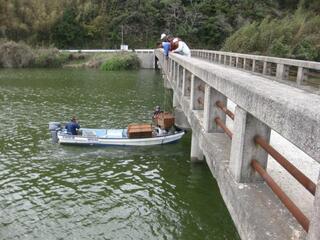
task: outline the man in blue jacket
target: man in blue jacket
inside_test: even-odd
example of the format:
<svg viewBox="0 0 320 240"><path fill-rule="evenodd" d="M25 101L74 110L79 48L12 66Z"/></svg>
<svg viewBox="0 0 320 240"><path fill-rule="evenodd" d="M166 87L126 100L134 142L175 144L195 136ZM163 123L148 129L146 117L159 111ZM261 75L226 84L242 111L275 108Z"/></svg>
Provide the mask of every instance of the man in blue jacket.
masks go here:
<svg viewBox="0 0 320 240"><path fill-rule="evenodd" d="M161 42L157 44L158 49L159 48L163 48L164 52L164 54L167 58L171 49L170 48L170 42Z"/></svg>
<svg viewBox="0 0 320 240"><path fill-rule="evenodd" d="M71 135L77 135L78 133L79 128L80 130L80 125L78 124L77 119L74 115L73 117L72 117L70 122L66 124L65 128L67 129L67 133Z"/></svg>

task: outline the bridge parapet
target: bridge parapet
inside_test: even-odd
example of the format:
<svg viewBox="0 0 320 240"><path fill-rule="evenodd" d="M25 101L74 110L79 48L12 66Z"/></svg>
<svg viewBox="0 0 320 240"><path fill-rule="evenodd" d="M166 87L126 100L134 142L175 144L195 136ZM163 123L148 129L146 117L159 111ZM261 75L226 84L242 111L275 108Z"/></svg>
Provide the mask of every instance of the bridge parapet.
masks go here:
<svg viewBox="0 0 320 240"><path fill-rule="evenodd" d="M283 214L283 206L279 202L261 182L262 178L251 166L253 158L261 165L262 169L266 169L268 162L268 153L254 141L254 137L258 135L269 143L271 129L283 136L320 164L320 157L320 96L258 76L234 69L192 58L187 58L177 54L170 54L169 60L165 58L161 50L157 50L155 53L166 76L174 91L175 98L179 100L181 106L186 115L193 130L191 152L191 157L201 158L200 148L204 154L208 164L219 185L222 195L238 229L240 236L244 239L304 239L306 234L290 215ZM309 230L308 239L312 240L319 239L320 190L320 185L318 181L315 204L311 224L307 223ZM230 136L231 140L224 136L222 127L226 122L226 111L221 111L221 106L227 106L228 99L236 104L236 109L234 115L234 129ZM284 230L281 226L285 222L291 226ZM270 210L270 201L274 205L274 209ZM280 218L285 219L281 223ZM239 190L245 186L243 191Z"/></svg>
<svg viewBox="0 0 320 240"><path fill-rule="evenodd" d="M298 60L265 56L218 51L208 50L192 50L192 56L208 60L209 61L240 69L264 76L276 80L280 80L297 87L312 91L319 91L320 87L320 63L318 62Z"/></svg>

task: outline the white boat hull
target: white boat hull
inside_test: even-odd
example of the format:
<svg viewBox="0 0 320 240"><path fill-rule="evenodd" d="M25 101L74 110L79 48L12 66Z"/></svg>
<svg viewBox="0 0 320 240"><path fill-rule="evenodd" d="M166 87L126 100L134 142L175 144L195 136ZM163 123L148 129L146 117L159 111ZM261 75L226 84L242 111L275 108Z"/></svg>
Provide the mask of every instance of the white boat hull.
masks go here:
<svg viewBox="0 0 320 240"><path fill-rule="evenodd" d="M146 146L159 145L171 143L175 142L182 138L184 131L175 133L163 136L158 136L150 138L133 138L135 139L127 138L106 138L88 137L76 135L70 135L63 133L58 133L58 143L66 145L76 145L99 146Z"/></svg>

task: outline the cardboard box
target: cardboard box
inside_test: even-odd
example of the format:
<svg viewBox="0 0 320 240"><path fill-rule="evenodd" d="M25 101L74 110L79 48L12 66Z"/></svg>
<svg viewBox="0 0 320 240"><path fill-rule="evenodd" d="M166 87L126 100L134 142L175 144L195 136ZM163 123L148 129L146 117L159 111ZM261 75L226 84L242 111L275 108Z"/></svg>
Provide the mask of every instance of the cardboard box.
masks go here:
<svg viewBox="0 0 320 240"><path fill-rule="evenodd" d="M171 113L167 112L163 112L165 113L160 113L157 118L157 125L158 125L163 129L170 129L173 125L174 127L175 122L175 118L174 117Z"/></svg>
<svg viewBox="0 0 320 240"><path fill-rule="evenodd" d="M152 125L150 124L132 124L128 125L128 137L131 138L151 138L152 136Z"/></svg>

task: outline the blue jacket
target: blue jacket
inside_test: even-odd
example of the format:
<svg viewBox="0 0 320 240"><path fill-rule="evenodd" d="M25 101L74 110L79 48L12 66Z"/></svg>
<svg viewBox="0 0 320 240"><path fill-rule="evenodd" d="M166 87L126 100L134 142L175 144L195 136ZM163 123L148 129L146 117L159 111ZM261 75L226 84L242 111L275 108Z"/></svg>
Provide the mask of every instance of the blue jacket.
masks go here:
<svg viewBox="0 0 320 240"><path fill-rule="evenodd" d="M77 135L77 129L80 129L80 125L78 123L74 122L70 121L72 122L67 123L65 127L67 129L67 133L71 135Z"/></svg>
<svg viewBox="0 0 320 240"><path fill-rule="evenodd" d="M170 47L170 42L162 42L162 46L164 50L164 55L167 56L169 55Z"/></svg>

